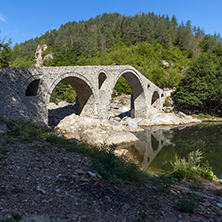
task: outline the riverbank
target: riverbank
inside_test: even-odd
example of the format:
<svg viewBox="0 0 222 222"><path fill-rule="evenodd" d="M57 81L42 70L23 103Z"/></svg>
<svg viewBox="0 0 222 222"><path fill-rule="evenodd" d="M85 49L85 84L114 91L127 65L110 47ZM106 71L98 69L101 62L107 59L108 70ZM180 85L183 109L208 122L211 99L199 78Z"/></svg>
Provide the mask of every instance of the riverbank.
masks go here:
<svg viewBox="0 0 222 222"><path fill-rule="evenodd" d="M21 221L40 221L44 222L53 221L157 221L221 221L222 209L222 186L220 182L215 180L211 182L207 180L203 180L199 179L195 182L185 181L180 182L166 188L170 184L166 180L163 184L160 179L153 180L152 177L147 177L142 180L137 180L137 185L127 177L119 177L118 174L121 170L113 171L114 177L107 178L96 171L94 164L94 157L90 157L85 145L77 145L54 136L49 132L45 132L31 125L24 124L17 128L18 131L1 134L0 141L1 158L0 159L1 166L0 175L1 180L0 193L0 211L1 209L0 221L5 221L14 215L14 217L21 217ZM178 205L183 197L182 192L188 196L192 196L195 191L199 205L195 207L194 213L189 213L179 210ZM99 161L99 156L97 153L97 162ZM182 203L186 206L186 201Z"/></svg>
<svg viewBox="0 0 222 222"><path fill-rule="evenodd" d="M49 103L49 125L53 128L56 133L66 137L66 138L84 142L99 146L103 146L104 144L109 145L113 144L114 145L120 146L132 144L138 141L138 138L132 133L143 131L143 127L156 126L173 126L193 124L202 122L198 118L194 118L185 114L181 112L176 113L168 113L159 110L154 107L153 106L150 110L148 119L136 118L130 118L130 95L123 95L114 98L112 102L109 114L110 118L108 120L104 120L87 117L83 117L75 115L75 111L72 105L65 102L61 102L57 105L53 103Z"/></svg>

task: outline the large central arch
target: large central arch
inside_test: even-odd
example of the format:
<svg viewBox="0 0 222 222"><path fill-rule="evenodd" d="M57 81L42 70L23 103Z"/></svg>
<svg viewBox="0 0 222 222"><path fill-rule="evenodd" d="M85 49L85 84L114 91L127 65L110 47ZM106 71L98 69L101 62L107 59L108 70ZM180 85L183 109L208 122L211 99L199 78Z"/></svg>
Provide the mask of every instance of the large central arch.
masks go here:
<svg viewBox="0 0 222 222"><path fill-rule="evenodd" d="M118 75L114 82L114 84L112 87L112 93L118 80L121 76L125 78L127 81L132 90L131 99L131 110L130 108L131 117L134 118L140 117L141 118L146 118L147 111L146 100L143 83L138 74L132 70L127 70L129 69L125 70Z"/></svg>
<svg viewBox="0 0 222 222"><path fill-rule="evenodd" d="M57 77L55 81L50 85L48 92L48 99L47 97L48 104L53 90L58 83L63 80L64 81L71 85L76 92L78 97L78 103L77 114L83 116L90 116L90 115L95 113L95 92L93 87L89 80L82 75L78 73L66 73Z"/></svg>

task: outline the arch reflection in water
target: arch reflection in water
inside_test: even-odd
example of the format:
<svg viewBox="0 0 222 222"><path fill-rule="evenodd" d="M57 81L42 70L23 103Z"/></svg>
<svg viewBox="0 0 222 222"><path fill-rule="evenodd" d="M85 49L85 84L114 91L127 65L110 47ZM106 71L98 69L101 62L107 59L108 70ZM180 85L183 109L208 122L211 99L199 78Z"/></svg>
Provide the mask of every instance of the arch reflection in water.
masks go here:
<svg viewBox="0 0 222 222"><path fill-rule="evenodd" d="M137 133L136 134L139 140L138 142L134 144L135 149L131 152L137 153L136 157L140 159L138 160L141 164L141 168L146 169L151 163L164 146L171 144L170 141L171 136L165 136L169 133L165 134L171 130L168 128L163 128L151 127L153 128L149 128L145 129L145 132L141 132Z"/></svg>

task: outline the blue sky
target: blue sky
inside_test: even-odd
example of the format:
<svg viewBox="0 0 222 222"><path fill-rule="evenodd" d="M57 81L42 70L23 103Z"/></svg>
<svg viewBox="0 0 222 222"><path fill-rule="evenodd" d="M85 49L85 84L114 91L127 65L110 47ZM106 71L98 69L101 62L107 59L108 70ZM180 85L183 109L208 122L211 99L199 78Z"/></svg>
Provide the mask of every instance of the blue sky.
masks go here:
<svg viewBox="0 0 222 222"><path fill-rule="evenodd" d="M131 0L82 0L78 1L72 0L37 0L0 0L0 28L1 32L0 37L2 40L5 35L7 39L12 38L13 46L16 42L20 43L43 34L47 31L53 29L58 29L61 25L71 21L76 21L87 20L92 17L105 13L119 12L122 15L129 16L133 16L140 12L153 12L158 15L168 14L171 19L173 15L175 15L179 23L191 20L191 24L204 29L206 34L220 33L222 35L222 0L139 0L135 1Z"/></svg>

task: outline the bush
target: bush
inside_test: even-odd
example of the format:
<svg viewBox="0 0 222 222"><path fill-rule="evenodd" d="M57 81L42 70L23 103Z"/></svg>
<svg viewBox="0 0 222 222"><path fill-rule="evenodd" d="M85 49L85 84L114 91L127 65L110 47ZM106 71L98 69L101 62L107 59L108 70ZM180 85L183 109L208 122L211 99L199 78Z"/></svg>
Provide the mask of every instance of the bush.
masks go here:
<svg viewBox="0 0 222 222"><path fill-rule="evenodd" d="M171 166L172 164L173 170L171 174L171 175L180 181L185 178L193 180L196 180L197 177L201 177L207 179L212 180L215 176L212 171L208 164L208 163L204 165L201 168L200 163L202 158L203 153L201 151L197 150L190 153L189 154L187 158L179 158L176 154L175 156L175 160L174 162L170 161Z"/></svg>

